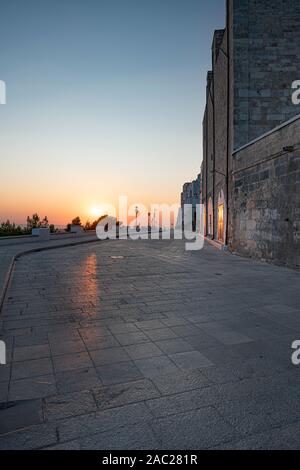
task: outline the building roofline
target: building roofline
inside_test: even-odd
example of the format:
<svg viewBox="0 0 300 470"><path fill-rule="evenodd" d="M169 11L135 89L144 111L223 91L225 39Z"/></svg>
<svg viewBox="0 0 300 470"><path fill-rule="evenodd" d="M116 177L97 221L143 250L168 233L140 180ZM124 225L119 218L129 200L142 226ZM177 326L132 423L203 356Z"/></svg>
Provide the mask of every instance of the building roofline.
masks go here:
<svg viewBox="0 0 300 470"><path fill-rule="evenodd" d="M211 48L212 47L213 49L214 45L214 44L218 36L221 38L221 42L223 41L225 33L226 33L226 27L218 29L216 29L214 30L212 42Z"/></svg>
<svg viewBox="0 0 300 470"><path fill-rule="evenodd" d="M245 149L250 146L262 140L268 136L273 134L273 133L277 132L287 126L300 119L300 114L299 114L294 117L284 122L278 126L277 126L271 130L266 133L263 134L257 138L253 140L233 151L233 155L234 155Z"/></svg>

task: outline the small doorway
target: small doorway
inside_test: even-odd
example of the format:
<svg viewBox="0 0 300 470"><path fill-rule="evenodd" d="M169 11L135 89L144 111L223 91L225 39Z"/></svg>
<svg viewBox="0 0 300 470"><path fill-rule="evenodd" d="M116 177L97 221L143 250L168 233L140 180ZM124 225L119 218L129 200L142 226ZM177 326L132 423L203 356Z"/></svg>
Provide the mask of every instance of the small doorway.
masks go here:
<svg viewBox="0 0 300 470"><path fill-rule="evenodd" d="M224 204L220 204L218 207L218 240L223 243L224 243Z"/></svg>

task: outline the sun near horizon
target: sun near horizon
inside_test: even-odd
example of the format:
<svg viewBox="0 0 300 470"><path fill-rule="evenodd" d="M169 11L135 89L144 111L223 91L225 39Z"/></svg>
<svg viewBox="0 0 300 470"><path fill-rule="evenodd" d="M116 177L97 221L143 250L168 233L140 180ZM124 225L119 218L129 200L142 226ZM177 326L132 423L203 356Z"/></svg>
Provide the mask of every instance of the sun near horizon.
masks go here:
<svg viewBox="0 0 300 470"><path fill-rule="evenodd" d="M210 42L212 33L216 26L224 24L224 0L211 0L204 12L202 2L195 0L185 2L174 0L139 2L118 0L111 2L88 1L88 9L85 2L39 2L29 0L18 4L17 17L14 2L6 2L1 11L0 30L1 77L6 83L6 105L0 107L1 153L0 220L25 224L27 216L37 212L42 217L47 216L50 222L56 225L65 225L78 215L84 222L102 215L101 206L106 203L117 206L119 195L126 194L131 204L170 204L179 203L183 183L194 179L200 171L201 160L202 116L205 103L206 72L210 66Z"/></svg>

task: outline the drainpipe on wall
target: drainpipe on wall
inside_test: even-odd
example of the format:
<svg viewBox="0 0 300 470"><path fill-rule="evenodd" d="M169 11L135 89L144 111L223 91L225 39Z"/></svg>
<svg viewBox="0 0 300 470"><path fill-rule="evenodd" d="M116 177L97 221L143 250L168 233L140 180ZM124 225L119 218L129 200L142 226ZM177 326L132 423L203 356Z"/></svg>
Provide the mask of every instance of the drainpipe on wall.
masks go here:
<svg viewBox="0 0 300 470"><path fill-rule="evenodd" d="M213 192L212 196L213 216L213 231L212 238L215 239L216 232L215 231L215 178L215 100L215 78L214 73L215 65L214 60L215 62L214 54L213 56L213 67L212 82L212 86L213 94L210 93L212 103L213 115Z"/></svg>
<svg viewBox="0 0 300 470"><path fill-rule="evenodd" d="M227 146L226 169L226 220L225 241L225 245L228 246L229 235L228 230L229 232L229 169L230 147L230 139L229 141L230 136L229 131L230 133L230 97L231 93L230 84L230 37L229 16L230 12L229 5L229 0L227 0L226 5L226 18L227 40Z"/></svg>
<svg viewBox="0 0 300 470"><path fill-rule="evenodd" d="M206 218L205 222L206 228L205 226L206 233L206 237L208 234L208 192L207 188L208 178L208 107L206 104L206 147L205 166L205 204ZM208 93L206 99L208 104Z"/></svg>
<svg viewBox="0 0 300 470"><path fill-rule="evenodd" d="M216 179L216 171L215 173L216 168L215 167L216 163L215 144L215 107L213 104L213 239L216 239L216 193L215 189ZM213 91L214 89L214 78L213 80Z"/></svg>

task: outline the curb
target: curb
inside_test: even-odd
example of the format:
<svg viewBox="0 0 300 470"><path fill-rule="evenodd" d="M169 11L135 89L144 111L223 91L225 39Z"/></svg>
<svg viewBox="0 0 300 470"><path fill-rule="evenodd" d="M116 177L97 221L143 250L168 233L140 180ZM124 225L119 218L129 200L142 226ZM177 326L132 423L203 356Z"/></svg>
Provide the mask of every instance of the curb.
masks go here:
<svg viewBox="0 0 300 470"><path fill-rule="evenodd" d="M11 280L14 267L17 260L25 256L35 253L51 250L69 247L91 243L95 243L101 241L98 239L93 240L86 240L78 241L70 243L64 243L60 245L53 246L49 246L33 248L28 250L22 251L14 255L13 256L6 274L4 280L4 284L0 292L0 316L2 311L4 303L9 286Z"/></svg>
<svg viewBox="0 0 300 470"><path fill-rule="evenodd" d="M209 244L215 248L220 251L227 252L229 252L229 249L227 245L224 245L217 241L209 238L205 237L205 241Z"/></svg>

